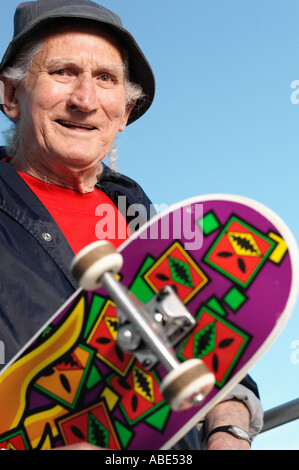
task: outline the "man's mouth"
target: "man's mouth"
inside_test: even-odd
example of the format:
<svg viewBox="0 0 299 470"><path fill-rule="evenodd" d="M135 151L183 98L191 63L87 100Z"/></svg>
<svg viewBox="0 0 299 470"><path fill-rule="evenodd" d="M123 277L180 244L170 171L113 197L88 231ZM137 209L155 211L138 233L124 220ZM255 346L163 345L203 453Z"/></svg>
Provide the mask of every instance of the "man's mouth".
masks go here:
<svg viewBox="0 0 299 470"><path fill-rule="evenodd" d="M92 131L92 130L96 130L96 127L89 125L81 123L77 123L65 120L57 120L56 122L62 126L67 128L74 129L82 129Z"/></svg>

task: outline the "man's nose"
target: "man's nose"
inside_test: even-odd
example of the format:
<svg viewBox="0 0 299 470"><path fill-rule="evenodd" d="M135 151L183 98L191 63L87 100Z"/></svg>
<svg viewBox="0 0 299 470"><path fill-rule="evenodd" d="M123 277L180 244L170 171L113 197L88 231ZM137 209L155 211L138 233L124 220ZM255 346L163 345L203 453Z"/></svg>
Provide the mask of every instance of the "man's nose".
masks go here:
<svg viewBox="0 0 299 470"><path fill-rule="evenodd" d="M93 78L90 74L86 73L77 78L73 85L73 88L68 100L68 106L75 108L83 112L91 112L97 109L98 105L98 101L96 85Z"/></svg>

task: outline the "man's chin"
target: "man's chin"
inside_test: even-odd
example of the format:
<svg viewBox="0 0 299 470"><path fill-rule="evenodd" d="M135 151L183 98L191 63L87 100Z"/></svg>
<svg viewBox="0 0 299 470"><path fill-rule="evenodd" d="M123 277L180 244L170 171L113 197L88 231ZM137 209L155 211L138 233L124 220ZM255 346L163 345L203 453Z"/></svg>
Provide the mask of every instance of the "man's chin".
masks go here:
<svg viewBox="0 0 299 470"><path fill-rule="evenodd" d="M79 170L82 169L96 167L100 164L101 160L105 157L99 157L99 152L92 152L88 146L81 148L70 148L55 154L55 160L65 166L71 169L72 168Z"/></svg>

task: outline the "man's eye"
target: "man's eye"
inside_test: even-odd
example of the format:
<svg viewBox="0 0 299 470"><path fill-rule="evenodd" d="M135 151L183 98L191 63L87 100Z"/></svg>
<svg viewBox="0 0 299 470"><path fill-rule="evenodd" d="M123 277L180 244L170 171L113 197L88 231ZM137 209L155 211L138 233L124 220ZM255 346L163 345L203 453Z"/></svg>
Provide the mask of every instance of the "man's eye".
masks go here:
<svg viewBox="0 0 299 470"><path fill-rule="evenodd" d="M101 80L105 82L109 82L111 81L113 82L114 80L112 76L108 74L102 74L100 77Z"/></svg>
<svg viewBox="0 0 299 470"><path fill-rule="evenodd" d="M65 69L60 69L59 70L55 70L55 71L51 73L54 75L64 76L68 73L67 72Z"/></svg>

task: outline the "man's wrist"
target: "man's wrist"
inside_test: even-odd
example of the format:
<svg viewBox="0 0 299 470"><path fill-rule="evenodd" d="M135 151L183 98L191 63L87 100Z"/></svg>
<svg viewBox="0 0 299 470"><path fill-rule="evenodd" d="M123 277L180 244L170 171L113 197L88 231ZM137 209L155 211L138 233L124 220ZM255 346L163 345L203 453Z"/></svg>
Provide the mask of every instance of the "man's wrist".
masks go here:
<svg viewBox="0 0 299 470"><path fill-rule="evenodd" d="M219 432L212 435L208 441L207 441L205 446L205 450L249 450L251 449L250 445L247 441L239 439L225 432Z"/></svg>
<svg viewBox="0 0 299 470"><path fill-rule="evenodd" d="M234 438L246 441L250 446L252 441L250 437L250 436L247 431L238 426L232 425L226 425L224 426L219 426L211 430L207 437L207 440L209 440L211 436L216 434L217 433L227 433L234 437Z"/></svg>

